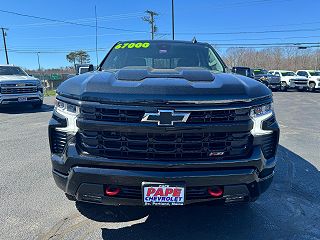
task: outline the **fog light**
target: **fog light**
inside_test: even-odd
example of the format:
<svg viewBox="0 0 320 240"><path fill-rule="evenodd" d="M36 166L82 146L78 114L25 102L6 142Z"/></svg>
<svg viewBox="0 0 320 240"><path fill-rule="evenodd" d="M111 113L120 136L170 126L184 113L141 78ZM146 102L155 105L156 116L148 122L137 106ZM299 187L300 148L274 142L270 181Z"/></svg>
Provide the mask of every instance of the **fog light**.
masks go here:
<svg viewBox="0 0 320 240"><path fill-rule="evenodd" d="M223 187L215 186L213 187L209 187L208 189L208 193L213 197L218 198L222 196L223 194Z"/></svg>
<svg viewBox="0 0 320 240"><path fill-rule="evenodd" d="M105 193L107 196L115 196L119 194L120 192L120 188L116 187L112 187L108 186L107 188L106 186Z"/></svg>

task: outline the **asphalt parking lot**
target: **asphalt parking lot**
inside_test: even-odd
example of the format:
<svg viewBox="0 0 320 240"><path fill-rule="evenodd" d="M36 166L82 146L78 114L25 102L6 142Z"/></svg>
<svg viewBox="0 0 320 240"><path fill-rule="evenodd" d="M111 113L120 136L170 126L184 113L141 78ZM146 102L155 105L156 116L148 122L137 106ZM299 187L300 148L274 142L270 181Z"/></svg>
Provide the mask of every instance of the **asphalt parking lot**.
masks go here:
<svg viewBox="0 0 320 240"><path fill-rule="evenodd" d="M193 206L169 208L113 207L93 205L68 201L63 194L55 185L52 177L47 132L47 125L53 106L53 98L46 98L41 112L28 108L0 108L0 194L0 239L156 239L297 239L320 239L320 129L319 125L320 115L320 93L290 92L274 92L275 109L281 129L280 146L278 150L278 164L273 184L267 192L257 201L247 206L240 205L222 206Z"/></svg>

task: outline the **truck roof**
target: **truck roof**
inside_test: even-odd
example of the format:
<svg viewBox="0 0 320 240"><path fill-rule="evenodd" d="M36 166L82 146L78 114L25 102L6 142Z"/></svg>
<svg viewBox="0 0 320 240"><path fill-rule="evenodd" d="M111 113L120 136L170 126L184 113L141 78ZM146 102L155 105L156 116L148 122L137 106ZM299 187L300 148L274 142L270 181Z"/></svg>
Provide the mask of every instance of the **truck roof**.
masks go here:
<svg viewBox="0 0 320 240"><path fill-rule="evenodd" d="M285 72L293 72L295 71L287 70L270 70L268 71L272 71Z"/></svg>
<svg viewBox="0 0 320 240"><path fill-rule="evenodd" d="M138 40L126 40L122 41L122 40L117 42L117 43L130 42L136 43L139 42L146 42L163 43L169 43L167 44L174 43L179 43L194 44L198 44L209 45L209 43L194 41L178 40L149 40L142 39Z"/></svg>

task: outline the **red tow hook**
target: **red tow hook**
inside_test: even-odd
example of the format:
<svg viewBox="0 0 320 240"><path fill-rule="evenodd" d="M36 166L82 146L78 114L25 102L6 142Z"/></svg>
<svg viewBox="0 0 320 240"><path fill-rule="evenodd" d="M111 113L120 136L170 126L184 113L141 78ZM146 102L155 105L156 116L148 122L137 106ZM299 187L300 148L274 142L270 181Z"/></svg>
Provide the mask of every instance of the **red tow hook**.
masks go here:
<svg viewBox="0 0 320 240"><path fill-rule="evenodd" d="M218 198L222 196L224 191L223 192L223 187L217 186L213 186L215 187L209 187L208 189L208 193L213 197Z"/></svg>
<svg viewBox="0 0 320 240"><path fill-rule="evenodd" d="M115 196L119 194L120 190L120 188L116 187L112 187L108 186L107 188L106 186L105 193L106 195L111 196Z"/></svg>

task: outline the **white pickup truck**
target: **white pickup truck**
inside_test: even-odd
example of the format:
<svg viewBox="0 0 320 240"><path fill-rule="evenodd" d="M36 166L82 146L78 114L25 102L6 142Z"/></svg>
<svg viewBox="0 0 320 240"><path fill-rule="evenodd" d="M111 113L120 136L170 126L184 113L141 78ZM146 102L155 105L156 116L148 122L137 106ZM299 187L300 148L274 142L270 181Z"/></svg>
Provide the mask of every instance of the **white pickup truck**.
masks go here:
<svg viewBox="0 0 320 240"><path fill-rule="evenodd" d="M309 90L311 91L320 90L320 71L318 70L299 70L295 73L299 76L307 77L308 79Z"/></svg>
<svg viewBox="0 0 320 240"><path fill-rule="evenodd" d="M269 73L280 77L281 81L281 90L283 91L287 91L287 89L291 88L296 89L299 91L304 91L308 90L308 78L307 78L303 76L298 76L295 72L291 71L281 70L270 70Z"/></svg>
<svg viewBox="0 0 320 240"><path fill-rule="evenodd" d="M43 88L42 84L40 80L29 75L23 70L20 67L8 65L0 65L0 105L15 104L31 104L35 108L41 108L43 101Z"/></svg>

